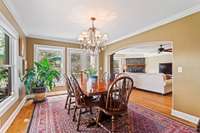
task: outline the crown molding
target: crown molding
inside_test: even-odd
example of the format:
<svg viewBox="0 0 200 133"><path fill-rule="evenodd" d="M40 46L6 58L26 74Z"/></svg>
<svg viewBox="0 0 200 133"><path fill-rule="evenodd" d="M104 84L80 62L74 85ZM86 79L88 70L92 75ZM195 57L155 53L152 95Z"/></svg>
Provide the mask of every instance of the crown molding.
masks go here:
<svg viewBox="0 0 200 133"><path fill-rule="evenodd" d="M121 37L108 43L107 45L109 45L120 41L128 38L131 37L135 36L153 29L166 24L170 23L185 17L191 15L195 13L200 12L200 4L198 5L197 5L191 8L187 9L172 16L164 19L160 21L153 24L147 26L139 30L137 30L137 31Z"/></svg>
<svg viewBox="0 0 200 133"><path fill-rule="evenodd" d="M13 5L10 1L6 0L3 0L3 2L7 8L13 16L17 23L18 24L25 35L28 35L27 30L26 32L25 27L20 17L16 11Z"/></svg>
<svg viewBox="0 0 200 133"><path fill-rule="evenodd" d="M49 36L37 35L27 35L27 37L31 38L40 39L54 41L63 42L67 43L71 43L75 44L80 45L80 42L72 40L70 40L63 38L53 37Z"/></svg>
<svg viewBox="0 0 200 133"><path fill-rule="evenodd" d="M13 26L1 12L0 13L0 26L4 28L8 33L16 39L20 38L19 37L19 34Z"/></svg>

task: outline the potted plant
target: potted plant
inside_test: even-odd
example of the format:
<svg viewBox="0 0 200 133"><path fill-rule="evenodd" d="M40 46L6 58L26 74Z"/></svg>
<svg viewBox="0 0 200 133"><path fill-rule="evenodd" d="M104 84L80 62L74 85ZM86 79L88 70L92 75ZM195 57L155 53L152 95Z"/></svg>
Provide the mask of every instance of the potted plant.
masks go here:
<svg viewBox="0 0 200 133"><path fill-rule="evenodd" d="M47 90L50 91L55 87L55 83L56 79L58 80L60 76L60 73L49 63L48 59L44 59L38 62L35 62L33 67L32 68L28 70L23 79L24 79L24 83L26 87L26 90L27 94L33 93L34 95L34 101L37 102L44 101L46 98L46 92Z"/></svg>
<svg viewBox="0 0 200 133"><path fill-rule="evenodd" d="M97 77L97 72L96 68L92 67L87 68L84 72L88 75L87 76L88 78L93 80L97 80L98 76Z"/></svg>

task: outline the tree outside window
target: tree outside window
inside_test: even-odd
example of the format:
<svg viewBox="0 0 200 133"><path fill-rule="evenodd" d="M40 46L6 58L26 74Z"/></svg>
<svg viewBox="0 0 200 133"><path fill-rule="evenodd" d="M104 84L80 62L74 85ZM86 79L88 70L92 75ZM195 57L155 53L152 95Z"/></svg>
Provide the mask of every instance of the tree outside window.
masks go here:
<svg viewBox="0 0 200 133"><path fill-rule="evenodd" d="M10 46L10 40L9 42L10 38L9 36L1 27L0 29L0 102L1 102L5 99L12 94L11 83L11 73L12 65L10 63L10 59L9 61L10 55L10 49L9 44Z"/></svg>

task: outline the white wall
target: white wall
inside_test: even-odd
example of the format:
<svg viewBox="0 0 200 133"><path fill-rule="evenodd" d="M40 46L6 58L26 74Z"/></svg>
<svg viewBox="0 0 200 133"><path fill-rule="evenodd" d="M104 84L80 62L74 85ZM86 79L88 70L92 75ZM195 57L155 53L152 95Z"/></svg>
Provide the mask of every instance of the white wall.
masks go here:
<svg viewBox="0 0 200 133"><path fill-rule="evenodd" d="M164 55L149 57L145 58L145 72L150 73L159 73L159 63L171 63L172 61L173 55L171 54L166 54L168 55Z"/></svg>
<svg viewBox="0 0 200 133"><path fill-rule="evenodd" d="M119 71L120 73L123 72L123 67L126 63L126 58L123 57L123 55L116 55L118 56L114 55L114 60L119 60L120 62L120 70Z"/></svg>

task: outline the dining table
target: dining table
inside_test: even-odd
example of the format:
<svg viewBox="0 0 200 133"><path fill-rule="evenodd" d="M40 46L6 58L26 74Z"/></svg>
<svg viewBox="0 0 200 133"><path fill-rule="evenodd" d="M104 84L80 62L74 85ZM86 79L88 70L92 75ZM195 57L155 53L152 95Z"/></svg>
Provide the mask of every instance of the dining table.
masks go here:
<svg viewBox="0 0 200 133"><path fill-rule="evenodd" d="M80 83L80 87L82 91L86 96L91 97L99 97L99 101L102 102L106 102L106 98L109 86L113 81L109 80L90 79L85 78L85 79L82 78L79 83ZM96 117L96 119L97 120L92 122L87 126L89 127L95 125L96 125L96 121L97 121L97 122L101 121L108 120L109 117L110 119L110 116L108 116L102 112L100 111L98 112L97 111Z"/></svg>
<svg viewBox="0 0 200 133"><path fill-rule="evenodd" d="M85 95L89 97L92 96L98 96L107 94L109 85L113 82L109 80L103 81L105 80L93 79L81 79L80 82L80 86L82 91Z"/></svg>

